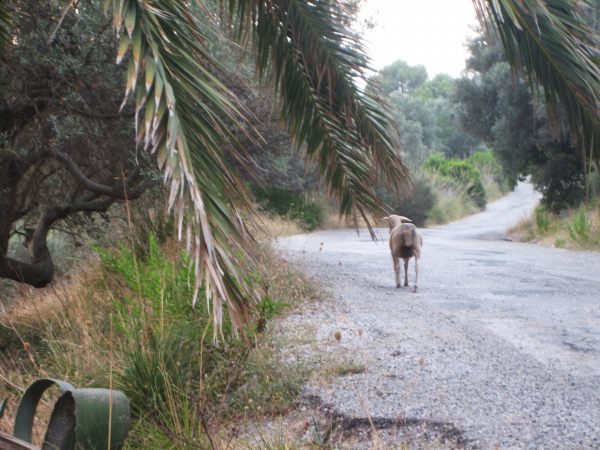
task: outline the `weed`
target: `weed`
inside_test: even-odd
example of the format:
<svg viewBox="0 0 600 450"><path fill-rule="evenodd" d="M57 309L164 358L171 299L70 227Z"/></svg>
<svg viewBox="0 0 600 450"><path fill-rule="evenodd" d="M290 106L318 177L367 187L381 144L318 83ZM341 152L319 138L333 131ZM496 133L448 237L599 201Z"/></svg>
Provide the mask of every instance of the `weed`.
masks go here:
<svg viewBox="0 0 600 450"><path fill-rule="evenodd" d="M366 365L363 363L359 363L352 361L348 361L335 366L331 369L334 374L341 377L343 376L363 373L366 372Z"/></svg>
<svg viewBox="0 0 600 450"><path fill-rule="evenodd" d="M576 242L583 243L587 243L590 239L591 225L588 219L586 210L584 207L580 207L573 216L571 223L568 224L568 228L569 234L572 240Z"/></svg>

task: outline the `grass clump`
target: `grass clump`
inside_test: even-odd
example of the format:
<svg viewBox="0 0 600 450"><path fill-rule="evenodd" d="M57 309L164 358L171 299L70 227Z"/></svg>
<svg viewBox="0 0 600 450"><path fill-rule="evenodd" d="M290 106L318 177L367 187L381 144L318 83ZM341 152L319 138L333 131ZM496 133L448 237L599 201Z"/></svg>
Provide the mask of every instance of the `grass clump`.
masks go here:
<svg viewBox="0 0 600 450"><path fill-rule="evenodd" d="M550 212L545 206L539 206L534 212L532 217L524 221L511 230L510 234L517 240L524 241L533 241L559 248L590 250L600 250L600 203L596 202L587 206L583 205L576 209L565 210L559 214Z"/></svg>
<svg viewBox="0 0 600 450"><path fill-rule="evenodd" d="M544 206L541 205L536 208L534 212L535 222L537 230L541 233L545 233L549 231L551 225L553 220L551 214Z"/></svg>
<svg viewBox="0 0 600 450"><path fill-rule="evenodd" d="M600 207L596 211L582 206L573 213L570 221L567 225L570 238L575 242L582 246L600 247L600 224L598 223L600 218Z"/></svg>
<svg viewBox="0 0 600 450"><path fill-rule="evenodd" d="M352 361L345 361L338 364L331 368L331 372L335 375L341 377L349 375L353 375L362 373L366 372L366 365L363 363Z"/></svg>

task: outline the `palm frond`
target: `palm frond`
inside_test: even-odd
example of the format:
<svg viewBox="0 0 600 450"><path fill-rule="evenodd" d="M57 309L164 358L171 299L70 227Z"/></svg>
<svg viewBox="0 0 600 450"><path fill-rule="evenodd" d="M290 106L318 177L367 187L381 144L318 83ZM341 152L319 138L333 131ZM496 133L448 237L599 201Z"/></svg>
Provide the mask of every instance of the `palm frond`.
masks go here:
<svg viewBox="0 0 600 450"><path fill-rule="evenodd" d="M239 112L241 107L218 79L219 65L206 49L206 36L198 25L203 20L200 10L185 3L166 0L144 2L133 0L108 1L106 7L112 4L115 29L121 34L117 62L127 60L127 77L126 98L131 95L135 100L137 116L136 121L138 144L155 154L169 191L168 204L178 220L179 238L187 238L188 250L194 259L196 279L196 296L202 284L208 302L212 304L215 329L219 331L222 319L222 304L226 301L229 313L238 330L245 323L248 301L255 296L245 281L242 268L249 255L247 239L238 208L246 204L245 190L225 161L223 147L235 141L232 129L245 127L243 116Z"/></svg>
<svg viewBox="0 0 600 450"><path fill-rule="evenodd" d="M10 23L11 23L7 0L0 0L0 50L5 47L8 43L11 37L11 27Z"/></svg>
<svg viewBox="0 0 600 450"><path fill-rule="evenodd" d="M235 142L236 132L245 127L242 107L219 80L220 66L206 49L206 10L200 0L194 3L163 0L144 2L137 0L106 0L107 7L112 4L115 28L121 33L118 60L128 60L126 97L134 96L138 120L138 142L156 155L170 191L169 202L179 220L180 235L185 233L196 265L196 287L204 286L208 301L212 301L216 328L221 324L222 302L226 302L233 321L240 329L244 321L247 303L253 294L244 279L243 268L250 254L244 227L239 219L239 207L246 204L245 190L225 161L224 146ZM340 213L348 215L356 208L367 219L366 212L379 213L385 209L373 191L380 176L399 188L408 186L408 172L401 160L390 117L376 94L366 93L355 84L355 78L366 77L367 66L359 40L342 26L342 17L333 1L280 0L272 2L253 0L229 0L241 36L247 30L251 32L260 74L272 83L282 100L283 116L297 145L305 147L309 156L316 159L331 192L340 199Z"/></svg>
<svg viewBox="0 0 600 450"><path fill-rule="evenodd" d="M559 105L564 109L572 130L579 140L584 150L589 152L588 158L600 161L600 37L587 25L580 15L578 7L588 2L576 2L561 0L472 0L481 18L489 17L500 35L509 62L514 68L523 67L529 75L532 86L537 82L543 86L546 101L552 110L556 111Z"/></svg>
<svg viewBox="0 0 600 450"><path fill-rule="evenodd" d="M384 103L374 91L366 92L357 85L356 80L366 78L369 68L360 39L344 26L345 18L337 2L330 0L317 0L309 2L302 0L229 0L229 10L237 21L238 38L250 34L255 50L258 71L262 79L271 83L282 102L283 118L290 130L296 145L305 147L309 157L318 161L321 175L327 183L330 193L339 198L340 214L348 216L356 208L369 223L366 213L382 214L386 208L375 195L374 187L380 177L398 189L406 188L410 183L408 171L400 159L399 143Z"/></svg>

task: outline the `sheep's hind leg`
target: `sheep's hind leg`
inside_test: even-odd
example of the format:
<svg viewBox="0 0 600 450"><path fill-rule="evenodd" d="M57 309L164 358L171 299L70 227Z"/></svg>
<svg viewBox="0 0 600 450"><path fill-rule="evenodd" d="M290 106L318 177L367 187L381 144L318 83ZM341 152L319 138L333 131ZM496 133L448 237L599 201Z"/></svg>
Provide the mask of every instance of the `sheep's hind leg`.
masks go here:
<svg viewBox="0 0 600 450"><path fill-rule="evenodd" d="M415 282L413 292L417 292L418 279L419 267L419 258L415 256Z"/></svg>
<svg viewBox="0 0 600 450"><path fill-rule="evenodd" d="M400 286L400 267L399 258L395 257L393 257L394 268L395 274L396 287L399 288Z"/></svg>
<svg viewBox="0 0 600 450"><path fill-rule="evenodd" d="M405 273L404 282L404 287L408 287L409 286L408 281L408 269L409 259L407 258L408 259L404 259L404 275Z"/></svg>

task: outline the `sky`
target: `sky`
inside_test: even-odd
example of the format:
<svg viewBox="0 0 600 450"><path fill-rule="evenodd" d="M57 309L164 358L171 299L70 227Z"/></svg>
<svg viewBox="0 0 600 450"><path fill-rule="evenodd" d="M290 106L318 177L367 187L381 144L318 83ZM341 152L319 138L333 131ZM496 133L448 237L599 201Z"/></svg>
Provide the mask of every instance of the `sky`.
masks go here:
<svg viewBox="0 0 600 450"><path fill-rule="evenodd" d="M400 58L411 65L425 65L430 78L439 73L445 73L455 77L459 76L464 67L464 62L468 55L465 45L467 37L475 34L471 28L478 24L472 0L366 0L360 17L372 19L375 24L374 28L364 30L364 39L374 68L378 70Z"/></svg>

